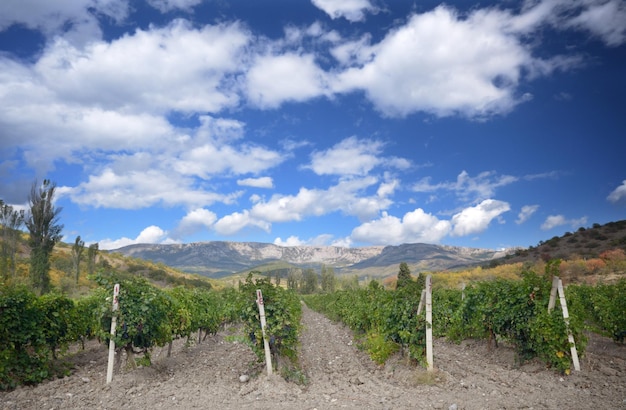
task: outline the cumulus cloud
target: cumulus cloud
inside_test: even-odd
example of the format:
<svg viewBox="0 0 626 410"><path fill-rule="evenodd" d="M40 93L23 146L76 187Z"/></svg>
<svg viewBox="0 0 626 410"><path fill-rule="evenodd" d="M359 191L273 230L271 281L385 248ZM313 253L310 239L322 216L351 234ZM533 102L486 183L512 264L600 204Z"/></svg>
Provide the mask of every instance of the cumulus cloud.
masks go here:
<svg viewBox="0 0 626 410"><path fill-rule="evenodd" d="M135 33L121 37L110 42L98 41L90 43L83 48L78 48L59 38L49 45L34 67L45 88L55 93L55 97L69 104L130 112L164 113L174 109L183 112L214 112L238 104L238 96L235 90L226 86L230 82L229 77L240 71L243 50L250 40L249 35L238 23L210 25L195 29L189 21L178 19L161 28L138 29Z"/></svg>
<svg viewBox="0 0 626 410"><path fill-rule="evenodd" d="M246 92L250 103L260 108L270 109L279 107L282 103L290 101L295 102L300 102L309 100L328 93L327 86L326 73L316 65L314 54L297 54L288 52L281 55L275 55L259 56L246 74Z"/></svg>
<svg viewBox="0 0 626 410"><path fill-rule="evenodd" d="M510 210L510 206L507 202L491 199L487 199L475 206L466 208L452 217L451 222L453 226L452 236L464 236L479 233L485 231L493 219Z"/></svg>
<svg viewBox="0 0 626 410"><path fill-rule="evenodd" d="M616 203L622 200L626 199L626 180L624 180L621 185L611 192L607 198L607 200L613 203Z"/></svg>
<svg viewBox="0 0 626 410"><path fill-rule="evenodd" d="M203 2L200 0L147 0L148 4L157 9L162 13L166 13L170 11L178 9L186 11L192 11L193 7Z"/></svg>
<svg viewBox="0 0 626 410"><path fill-rule="evenodd" d="M313 152L311 156L311 163L304 167L312 170L318 175L360 176L367 175L370 171L379 166L384 166L399 169L406 169L410 166L410 162L403 158L382 156L384 145L382 141L367 139L361 139L353 136L343 140L331 147L325 150Z"/></svg>
<svg viewBox="0 0 626 410"><path fill-rule="evenodd" d="M270 177L261 177L257 178L249 178L237 180L237 185L243 186L247 186L259 188L273 188L273 179Z"/></svg>
<svg viewBox="0 0 626 410"><path fill-rule="evenodd" d="M329 234L321 234L317 236L307 239L302 239L295 235L290 235L287 239L283 240L281 237L277 237L273 242L275 245L288 247L291 246L327 246L325 245L340 246L331 243L333 236Z"/></svg>
<svg viewBox="0 0 626 410"><path fill-rule="evenodd" d="M412 188L414 192L428 193L441 190L453 192L462 199L467 200L482 200L491 197L495 194L496 189L513 183L519 181L518 177L507 175L499 175L494 171L488 171L480 173L475 177L471 177L464 169L457 177L456 181L450 181L432 184L430 177L426 177L414 184Z"/></svg>
<svg viewBox="0 0 626 410"><path fill-rule="evenodd" d="M437 243L450 232L451 226L450 221L440 220L434 216L425 212L419 208L407 213L401 219L384 212L380 218L369 222L364 223L353 230L350 238L352 241L369 243L377 245L409 243Z"/></svg>
<svg viewBox="0 0 626 410"><path fill-rule="evenodd" d="M62 34L66 38L77 44L84 44L92 40L100 38L102 34L98 20L98 16L105 16L119 23L127 18L129 11L129 5L127 0L67 0L48 1L27 0L5 0L0 3L0 32L15 24L20 24L30 29L39 30L47 37L51 37Z"/></svg>
<svg viewBox="0 0 626 410"><path fill-rule="evenodd" d="M342 17L351 22L356 22L365 20L365 14L368 12L375 14L378 10L378 8L372 4L371 0L343 0L339 1L333 0L312 0L313 5L327 13L332 19L340 18Z"/></svg>
<svg viewBox="0 0 626 410"><path fill-rule="evenodd" d="M217 217L215 213L209 210L202 208L198 208L187 213L181 220L172 234L173 237L180 238L193 234L203 229L208 229L212 228L213 224L217 219Z"/></svg>
<svg viewBox="0 0 626 410"><path fill-rule="evenodd" d="M534 60L520 40L503 29L508 16L496 11L488 12L474 12L462 19L452 7L440 6L432 11L412 16L406 24L391 31L380 43L366 46L360 41L354 44L355 48L352 54L344 46L340 55L344 56L351 54L355 56L350 67L338 75L335 88L339 93L362 89L378 110L389 116L404 116L417 111L426 111L441 117L457 114L474 117L508 112L521 100L515 93L523 71L534 65Z"/></svg>
<svg viewBox="0 0 626 410"><path fill-rule="evenodd" d="M107 239L99 241L99 248L103 250L111 250L135 244L144 244L167 243L174 243L176 242L167 237L168 233L157 226L151 225L146 228L134 239L124 237L115 240Z"/></svg>
<svg viewBox="0 0 626 410"><path fill-rule="evenodd" d="M578 219L567 219L562 215L549 215L541 226L541 230L549 230L559 226L568 225L574 228L582 226L587 223L587 217L582 217Z"/></svg>
<svg viewBox="0 0 626 410"><path fill-rule="evenodd" d="M247 228L255 228L260 229L266 232L270 232L271 225L268 222L252 217L247 209L242 212L235 212L229 215L227 215L221 218L214 224L214 228L217 233L221 235L232 235L241 231Z"/></svg>
<svg viewBox="0 0 626 410"><path fill-rule="evenodd" d="M327 150L315 152L311 155L311 163L308 167L314 171L317 175L365 175L383 161L379 156L382 150L383 145L381 141L361 140L353 136L345 139Z"/></svg>
<svg viewBox="0 0 626 410"><path fill-rule="evenodd" d="M369 219L373 216L379 214L381 210L385 209L393 202L387 198L375 195L369 196L361 196L364 190L378 182L373 176L358 179L342 180L336 185L330 187L326 190L301 188L296 195L286 195L278 194L274 195L267 201L263 200L256 203L249 213L254 217L269 222L276 222L299 221L310 216L321 216L332 212L340 211L348 215L353 215L363 219Z"/></svg>
<svg viewBox="0 0 626 410"><path fill-rule="evenodd" d="M520 212L516 221L517 224L521 224L525 222L539 209L539 205L526 205L522 207Z"/></svg>
<svg viewBox="0 0 626 410"><path fill-rule="evenodd" d="M286 240L283 240L279 237L276 238L273 243L276 245L281 246L287 247L292 246L299 246L307 244L303 241L297 236L291 235L293 236L289 236Z"/></svg>

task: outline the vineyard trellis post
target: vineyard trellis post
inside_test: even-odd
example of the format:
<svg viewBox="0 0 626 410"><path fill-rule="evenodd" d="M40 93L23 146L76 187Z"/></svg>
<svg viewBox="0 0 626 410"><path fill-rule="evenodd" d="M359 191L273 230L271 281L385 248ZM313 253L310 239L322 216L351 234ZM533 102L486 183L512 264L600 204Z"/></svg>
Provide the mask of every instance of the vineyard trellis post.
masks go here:
<svg viewBox="0 0 626 410"><path fill-rule="evenodd" d="M426 306L426 357L427 361L428 371L433 371L433 344L432 321L432 276L428 275L426 279L426 298L425 302Z"/></svg>
<svg viewBox="0 0 626 410"><path fill-rule="evenodd" d="M426 276L425 289L422 290L417 312L417 315L420 315L423 307L425 307L426 311L426 353L427 367L428 371L433 371L433 345L432 322L432 275Z"/></svg>
<svg viewBox="0 0 626 410"><path fill-rule="evenodd" d="M271 354L268 340L267 340L265 328L266 328L266 321L263 298L261 290L257 288L256 292L257 296L257 300L256 300L259 310L261 326L265 353L266 364L268 376L271 376L273 371L272 367Z"/></svg>
<svg viewBox="0 0 626 410"><path fill-rule="evenodd" d="M116 331L117 311L119 307L119 295L120 285L116 283L114 286L112 308L112 318L110 331L111 335L109 342L109 349L108 362L106 383L108 384L111 383L113 375L113 370L115 350L115 343L114 338Z"/></svg>
<svg viewBox="0 0 626 410"><path fill-rule="evenodd" d="M554 309L557 293L559 297L561 308L567 331L568 341L569 342L572 359L575 371L580 371L580 365L574 338L569 325L569 315L563 287L562 280L558 277L554 275L548 308L549 313Z"/></svg>

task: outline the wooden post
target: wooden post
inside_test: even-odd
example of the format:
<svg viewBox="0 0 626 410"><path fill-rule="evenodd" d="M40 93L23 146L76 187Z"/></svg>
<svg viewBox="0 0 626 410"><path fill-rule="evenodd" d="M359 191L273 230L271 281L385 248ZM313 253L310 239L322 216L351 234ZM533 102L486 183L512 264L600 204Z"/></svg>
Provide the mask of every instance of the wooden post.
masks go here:
<svg viewBox="0 0 626 410"><path fill-rule="evenodd" d="M119 307L119 301L118 301L120 286L119 284L114 284L114 289L112 307L112 319L110 332L111 334L109 345L109 349L108 362L106 383L108 384L111 383L113 376L113 370L115 350L115 344L114 337L116 333L116 325L117 317L116 313Z"/></svg>
<svg viewBox="0 0 626 410"><path fill-rule="evenodd" d="M550 299L548 308L549 312L553 310L555 304L556 294L558 293L563 316L566 325L567 333L573 363L575 371L580 371L580 365L575 342L569 324L569 315L563 287L562 280L558 277L554 275Z"/></svg>
<svg viewBox="0 0 626 410"><path fill-rule="evenodd" d="M428 371L433 371L433 345L432 322L432 278L429 274L426 279L426 296L425 300L426 310L426 355Z"/></svg>
<svg viewBox="0 0 626 410"><path fill-rule="evenodd" d="M418 306L417 315L420 315L423 308L425 304L426 290L427 289L423 289L421 293L420 301Z"/></svg>
<svg viewBox="0 0 626 410"><path fill-rule="evenodd" d="M560 278L556 276L554 276L551 290L548 308L549 313L550 312L554 309L558 285Z"/></svg>
<svg viewBox="0 0 626 410"><path fill-rule="evenodd" d="M259 309L260 317L264 346L265 356L266 360L266 364L268 376L271 376L273 372L269 343L267 339L265 330L266 326L266 321L264 308L264 304L261 289L256 290L257 295L257 299L256 301Z"/></svg>

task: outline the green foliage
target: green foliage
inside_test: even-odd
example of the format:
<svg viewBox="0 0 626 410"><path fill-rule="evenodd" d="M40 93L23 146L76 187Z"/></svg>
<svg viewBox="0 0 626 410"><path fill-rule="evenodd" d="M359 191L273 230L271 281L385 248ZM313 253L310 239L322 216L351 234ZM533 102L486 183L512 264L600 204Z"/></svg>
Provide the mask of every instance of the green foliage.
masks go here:
<svg viewBox="0 0 626 410"><path fill-rule="evenodd" d="M569 286L567 290L568 297L574 302L572 309L577 313L577 317L584 318L592 329L612 338L617 342L624 342L626 335L626 279L622 279L613 285L605 284L600 284L596 286L583 285Z"/></svg>
<svg viewBox="0 0 626 410"><path fill-rule="evenodd" d="M29 245L31 249L30 264L30 272L31 278L34 288L43 294L49 292L51 288L49 272L50 268L50 258L53 249L56 244L62 237L61 232L64 226L58 223L61 209L54 206L54 197L56 190L56 185L48 180L44 180L42 186L37 186L36 181L33 183L29 197L29 211L25 221L25 225L29 231Z"/></svg>
<svg viewBox="0 0 626 410"><path fill-rule="evenodd" d="M72 331L72 324L76 316L75 311L74 301L62 295L48 294L40 297L36 303L36 307L42 315L41 330L45 341L53 357L56 358L56 352L58 348L66 349L68 344L76 339Z"/></svg>
<svg viewBox="0 0 626 410"><path fill-rule="evenodd" d="M488 282L481 282L464 290L467 296L452 319L447 337L457 341L468 338L476 338L503 339L513 344L518 354L518 359L522 361L538 356L560 371L568 373L571 363L571 355L567 338L566 326L561 313L556 311L548 313L547 309L550 293L551 283L547 278L552 276L549 271L555 266L558 270L558 264L552 264L546 271L546 276L540 277L531 271L523 272L521 281L506 280L500 279ZM582 324L577 318L572 318L569 328L578 344L578 351L584 353L585 341Z"/></svg>
<svg viewBox="0 0 626 410"><path fill-rule="evenodd" d="M402 262L399 268L399 272L397 278L397 282L396 286L398 289L404 286L405 286L412 281L411 277L410 270L406 262Z"/></svg>
<svg viewBox="0 0 626 410"><path fill-rule="evenodd" d="M372 360L379 364L384 364L388 358L398 351L399 345L387 339L383 333L372 330L367 333L363 346L368 352Z"/></svg>
<svg viewBox="0 0 626 410"><path fill-rule="evenodd" d="M270 349L274 357L286 357L295 362L297 358L298 337L300 330L301 307L299 299L293 292L272 285L269 278L262 278L254 280L251 273L244 283L240 285L240 310L245 332L249 335L252 348L260 360L264 359L263 336L260 321L260 316L256 301L256 292L258 288L262 293L266 318L266 335L270 344Z"/></svg>

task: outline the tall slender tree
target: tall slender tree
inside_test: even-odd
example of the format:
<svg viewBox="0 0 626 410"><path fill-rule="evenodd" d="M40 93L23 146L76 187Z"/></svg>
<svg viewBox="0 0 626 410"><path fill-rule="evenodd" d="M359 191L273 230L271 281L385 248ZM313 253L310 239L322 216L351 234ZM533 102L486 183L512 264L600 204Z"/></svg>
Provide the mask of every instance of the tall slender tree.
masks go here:
<svg viewBox="0 0 626 410"><path fill-rule="evenodd" d="M20 233L19 229L22 225L24 221L24 210L17 211L11 206L0 199L0 225L2 229L2 243L0 249L0 268L1 276L6 282L10 276L15 276L16 268L16 257L18 240Z"/></svg>
<svg viewBox="0 0 626 410"><path fill-rule="evenodd" d="M406 262L401 262L399 269L399 272L397 277L397 281L396 288L398 289L409 284L412 280L409 267L408 266Z"/></svg>
<svg viewBox="0 0 626 410"><path fill-rule="evenodd" d="M321 272L321 287L323 292L330 293L334 292L336 288L336 280L334 270L332 267L327 267L323 264Z"/></svg>
<svg viewBox="0 0 626 410"><path fill-rule="evenodd" d="M50 280L50 257L55 245L60 241L63 225L59 224L59 215L61 208L54 206L54 196L56 192L56 184L46 179L38 186L37 181L33 183L29 197L29 210L24 223L29 231L29 245L31 249L30 262L30 274L33 287L42 294L48 293L51 287Z"/></svg>
<svg viewBox="0 0 626 410"><path fill-rule="evenodd" d="M75 275L76 284L78 284L80 275L80 260L85 248L85 244L79 235L76 239L74 244L72 248L72 259Z"/></svg>
<svg viewBox="0 0 626 410"><path fill-rule="evenodd" d="M99 249L99 244L97 243L93 243L89 245L87 253L88 274L93 275L95 271L96 262Z"/></svg>

